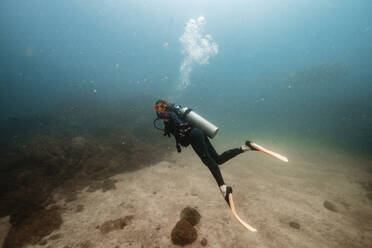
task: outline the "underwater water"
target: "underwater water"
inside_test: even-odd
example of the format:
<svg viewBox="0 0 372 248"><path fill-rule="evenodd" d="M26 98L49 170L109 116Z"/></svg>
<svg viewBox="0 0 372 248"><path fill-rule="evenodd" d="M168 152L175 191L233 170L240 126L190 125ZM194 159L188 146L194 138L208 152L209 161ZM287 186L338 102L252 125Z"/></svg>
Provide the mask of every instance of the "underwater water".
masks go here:
<svg viewBox="0 0 372 248"><path fill-rule="evenodd" d="M372 94L370 62L372 54L371 5L368 1L316 1L299 3L294 1L264 1L243 1L214 3L207 1L188 1L179 6L171 1L67 1L62 3L39 1L2 1L1 6L1 66L0 71L1 93L1 125L20 125L24 116L45 111L54 111L55 105L72 105L70 99L89 100L116 108L115 102L135 96L147 95L155 98L166 98L178 104L197 109L224 131L251 132L254 139L266 133L282 138L291 137L295 140L311 139L313 143L324 143L368 156L372 147L371 139L372 135L371 98Z"/></svg>
<svg viewBox="0 0 372 248"><path fill-rule="evenodd" d="M0 127L1 217L9 216L13 227L6 238L5 247L20 247L27 244L35 245L53 230L60 227L63 221L57 211L46 207L57 203L52 196L57 193L68 202L75 201L77 192L87 187L91 191L115 189L115 181L109 178L120 173L135 171L162 161L175 150L173 139L166 139L152 126L155 115L152 104L161 97L183 106L188 106L219 127L219 133L213 141L219 149L240 146L247 138L269 146L291 157L305 161L342 160L346 158L366 161L363 166L372 167L372 2L364 0L266 1L229 1L111 0L51 1L3 0L0 5ZM41 225L40 232L34 235L22 234L22 230L29 230L35 214L49 216ZM362 184L370 191L372 180Z"/></svg>

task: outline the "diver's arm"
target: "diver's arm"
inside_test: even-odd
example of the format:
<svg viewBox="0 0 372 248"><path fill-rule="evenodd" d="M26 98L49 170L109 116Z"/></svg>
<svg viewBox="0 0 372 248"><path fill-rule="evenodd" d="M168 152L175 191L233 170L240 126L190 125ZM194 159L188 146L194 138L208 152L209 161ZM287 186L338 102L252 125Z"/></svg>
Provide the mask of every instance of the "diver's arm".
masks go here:
<svg viewBox="0 0 372 248"><path fill-rule="evenodd" d="M176 141L176 145L177 151L179 154L181 151L180 143L179 130L178 132L179 128L183 125L183 123L179 117L178 118L177 114L171 111L170 111L168 115L168 116L170 123L167 124L173 123L171 124L174 125L175 129L173 129L173 133L172 133L174 136Z"/></svg>
<svg viewBox="0 0 372 248"><path fill-rule="evenodd" d="M169 118L177 127L181 126L183 122L181 120L177 115L177 114L172 111L170 112L169 113Z"/></svg>
<svg viewBox="0 0 372 248"><path fill-rule="evenodd" d="M170 137L170 131L169 124L168 120L164 120L164 130L163 135L166 136Z"/></svg>

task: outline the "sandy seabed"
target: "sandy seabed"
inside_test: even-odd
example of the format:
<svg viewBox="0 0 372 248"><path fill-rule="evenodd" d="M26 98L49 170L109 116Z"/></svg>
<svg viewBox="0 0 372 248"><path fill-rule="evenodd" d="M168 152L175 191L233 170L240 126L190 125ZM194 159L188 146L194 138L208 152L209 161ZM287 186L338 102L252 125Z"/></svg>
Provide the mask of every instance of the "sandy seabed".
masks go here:
<svg viewBox="0 0 372 248"><path fill-rule="evenodd" d="M289 156L289 163L284 163L259 152L247 152L220 166L225 182L233 187L235 206L240 217L259 231L255 233L247 231L234 219L215 182L209 171L189 147L180 154L174 153L161 162L137 171L117 175L111 178L117 181L114 190L90 192L85 189L80 192L76 200L67 203L57 193L54 197L57 203L63 210L62 217L63 225L46 238L44 243L27 247L79 248L168 247L178 247L171 242L171 231L179 219L181 210L188 206L196 208L202 216L200 222L196 227L198 237L195 242L184 247L283 247L336 248L345 247L372 247L372 201L366 196L367 192L363 185L371 183L372 173L370 169L371 161L360 161L354 162L350 159L339 159L335 162L308 162ZM116 220L128 216L133 217L124 227L103 234L97 227L110 220ZM9 218L1 218L0 223L0 239L4 238L9 228Z"/></svg>

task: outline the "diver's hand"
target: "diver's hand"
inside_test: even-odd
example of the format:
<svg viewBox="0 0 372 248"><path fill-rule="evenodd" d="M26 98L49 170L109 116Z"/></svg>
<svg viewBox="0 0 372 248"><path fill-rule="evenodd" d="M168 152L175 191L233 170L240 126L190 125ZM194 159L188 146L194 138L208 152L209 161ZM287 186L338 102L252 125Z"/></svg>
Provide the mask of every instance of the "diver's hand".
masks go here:
<svg viewBox="0 0 372 248"><path fill-rule="evenodd" d="M163 134L165 136L171 137L170 133L166 131L164 131Z"/></svg>

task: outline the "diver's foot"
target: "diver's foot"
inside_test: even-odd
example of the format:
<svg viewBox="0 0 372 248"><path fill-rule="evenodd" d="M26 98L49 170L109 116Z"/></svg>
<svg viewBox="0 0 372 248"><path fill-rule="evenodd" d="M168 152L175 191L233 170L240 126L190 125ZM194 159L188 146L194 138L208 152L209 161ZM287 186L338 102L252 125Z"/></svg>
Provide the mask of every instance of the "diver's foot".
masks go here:
<svg viewBox="0 0 372 248"><path fill-rule="evenodd" d="M252 150L249 146L245 145L242 145L241 148L242 151L244 152Z"/></svg>
<svg viewBox="0 0 372 248"><path fill-rule="evenodd" d="M229 198L229 194L233 193L232 192L232 188L231 186L221 185L220 188L222 194L225 200L230 207Z"/></svg>
<svg viewBox="0 0 372 248"><path fill-rule="evenodd" d="M254 143L252 142L247 140L245 143L245 145L242 145L241 148L243 151L243 152L250 151L250 150L257 151L257 149L252 146L251 143Z"/></svg>
<svg viewBox="0 0 372 248"><path fill-rule="evenodd" d="M223 196L224 198L226 194L226 190L227 186L224 184L220 186L219 185L221 193Z"/></svg>
<svg viewBox="0 0 372 248"><path fill-rule="evenodd" d="M232 194L232 187L231 186L227 186L226 190L225 199L225 200L230 207L229 195Z"/></svg>

